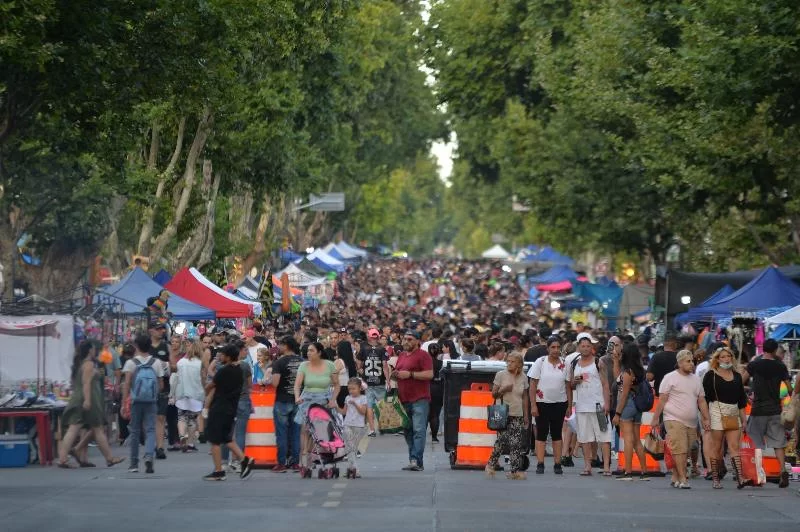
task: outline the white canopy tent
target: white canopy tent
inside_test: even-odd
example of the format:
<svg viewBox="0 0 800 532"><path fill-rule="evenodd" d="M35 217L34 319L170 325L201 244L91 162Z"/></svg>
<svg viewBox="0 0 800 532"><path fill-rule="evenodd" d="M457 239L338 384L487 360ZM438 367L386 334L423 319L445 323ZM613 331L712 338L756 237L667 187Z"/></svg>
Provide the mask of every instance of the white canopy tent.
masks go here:
<svg viewBox="0 0 800 532"><path fill-rule="evenodd" d="M511 257L510 253L504 249L501 245L497 244L482 253L482 257L486 259L507 259Z"/></svg>
<svg viewBox="0 0 800 532"><path fill-rule="evenodd" d="M0 316L0 384L5 385L24 380L43 379L52 381L69 382L74 349L74 328L72 316L50 315L20 317Z"/></svg>
<svg viewBox="0 0 800 532"><path fill-rule="evenodd" d="M291 286L301 288L323 284L328 281L326 278L316 277L302 270L295 263L290 263L285 269L277 273L277 277L281 277L285 272L287 275Z"/></svg>
<svg viewBox="0 0 800 532"><path fill-rule="evenodd" d="M799 305L792 308L768 318L764 321L771 324L791 324L800 325L800 305Z"/></svg>

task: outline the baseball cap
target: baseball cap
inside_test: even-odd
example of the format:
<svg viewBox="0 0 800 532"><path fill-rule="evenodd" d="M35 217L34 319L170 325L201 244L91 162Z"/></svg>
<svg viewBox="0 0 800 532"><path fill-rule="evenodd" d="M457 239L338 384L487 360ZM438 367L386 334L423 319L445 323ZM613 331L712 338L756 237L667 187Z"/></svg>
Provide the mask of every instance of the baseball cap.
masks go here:
<svg viewBox="0 0 800 532"><path fill-rule="evenodd" d="M380 337L380 334L378 330L374 328L370 328L368 332L368 336L371 338L376 338Z"/></svg>
<svg viewBox="0 0 800 532"><path fill-rule="evenodd" d="M244 331L244 337L247 338L254 338L255 336L255 331L252 329L248 329Z"/></svg>
<svg viewBox="0 0 800 532"><path fill-rule="evenodd" d="M405 336L411 336L417 339L420 339L420 336L418 332L414 330L410 329L408 331L407 329L404 333Z"/></svg>
<svg viewBox="0 0 800 532"><path fill-rule="evenodd" d="M597 341L590 333L583 332L579 334L578 334L576 338L576 342L579 342L585 339L589 339L591 343L596 344L598 343L598 339Z"/></svg>

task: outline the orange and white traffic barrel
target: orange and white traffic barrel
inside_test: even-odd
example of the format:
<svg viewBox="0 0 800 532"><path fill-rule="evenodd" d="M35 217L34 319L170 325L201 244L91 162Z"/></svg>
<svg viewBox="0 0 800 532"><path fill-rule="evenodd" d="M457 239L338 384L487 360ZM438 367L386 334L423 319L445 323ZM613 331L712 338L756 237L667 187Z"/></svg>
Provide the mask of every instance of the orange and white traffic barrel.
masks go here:
<svg viewBox="0 0 800 532"><path fill-rule="evenodd" d="M277 448L273 415L276 394L274 388L270 386L257 386L251 390L251 400L253 409L247 425L246 440L244 452L255 461L255 467L271 467L277 465Z"/></svg>
<svg viewBox="0 0 800 532"><path fill-rule="evenodd" d="M483 469L486 465L493 450L497 435L495 431L489 430L487 424L487 407L494 403L491 393L491 385L486 383L473 383L469 390L462 391L460 401L460 415L458 425L458 438L452 467L456 469Z"/></svg>

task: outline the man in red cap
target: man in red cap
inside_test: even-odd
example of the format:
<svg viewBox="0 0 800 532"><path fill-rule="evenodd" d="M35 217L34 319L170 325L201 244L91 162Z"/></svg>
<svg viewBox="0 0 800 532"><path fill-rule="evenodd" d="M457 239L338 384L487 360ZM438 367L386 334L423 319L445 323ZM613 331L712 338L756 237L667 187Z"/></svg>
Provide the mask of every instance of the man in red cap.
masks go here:
<svg viewBox="0 0 800 532"><path fill-rule="evenodd" d="M356 361L358 370L367 386L368 412L372 412L375 405L386 397L386 384L389 373L387 352L385 348L379 344L380 332L375 328L369 328L367 335L367 344L363 344ZM370 430L369 437L376 437L376 430L374 416L369 415Z"/></svg>

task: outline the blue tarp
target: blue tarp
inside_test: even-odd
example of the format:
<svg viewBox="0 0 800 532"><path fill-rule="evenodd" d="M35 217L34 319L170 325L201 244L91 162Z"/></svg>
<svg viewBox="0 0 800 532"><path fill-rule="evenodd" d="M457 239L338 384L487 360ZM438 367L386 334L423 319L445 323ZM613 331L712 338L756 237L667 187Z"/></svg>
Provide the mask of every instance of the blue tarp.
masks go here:
<svg viewBox="0 0 800 532"><path fill-rule="evenodd" d="M575 262L571 258L561 254L549 246L545 246L534 253L524 258L525 261L530 262L543 262L555 264L571 265Z"/></svg>
<svg viewBox="0 0 800 532"><path fill-rule="evenodd" d="M530 277L529 280L532 284L547 284L561 282L567 280L572 280L577 279L578 276L576 272L566 265L556 265L545 272L536 276Z"/></svg>
<svg viewBox="0 0 800 532"><path fill-rule="evenodd" d="M721 316L727 316L738 311L752 311L782 307L792 307L800 304L800 287L774 267L770 266L764 270L755 278L734 293L711 304L702 306L702 317L713 318Z"/></svg>
<svg viewBox="0 0 800 532"><path fill-rule="evenodd" d="M297 260L303 258L303 255L295 252L289 249L284 249L279 252L279 256L282 262L292 262Z"/></svg>
<svg viewBox="0 0 800 532"><path fill-rule="evenodd" d="M623 295L623 289L615 282L605 286L584 282L576 281L572 281L573 287L573 294L580 300L597 302L600 306L604 315L610 317L607 327L613 330L616 326L616 320L613 318L619 315L620 306Z"/></svg>
<svg viewBox="0 0 800 532"><path fill-rule="evenodd" d="M166 270L162 269L153 276L153 280L159 284L159 285L164 286L173 278Z"/></svg>
<svg viewBox="0 0 800 532"><path fill-rule="evenodd" d="M135 268L115 284L98 291L96 298L98 304L107 303L120 304L124 312L128 314L144 314L144 310L147 305L148 298L157 296L163 288L140 268ZM184 299L171 293L168 303L168 311L177 319L193 320L210 319L215 319L216 313L212 310Z"/></svg>

